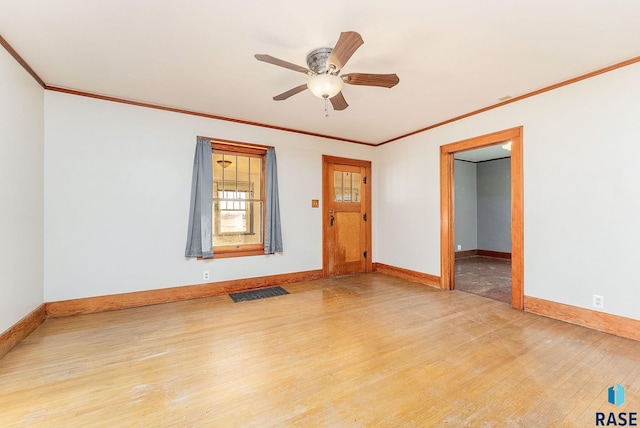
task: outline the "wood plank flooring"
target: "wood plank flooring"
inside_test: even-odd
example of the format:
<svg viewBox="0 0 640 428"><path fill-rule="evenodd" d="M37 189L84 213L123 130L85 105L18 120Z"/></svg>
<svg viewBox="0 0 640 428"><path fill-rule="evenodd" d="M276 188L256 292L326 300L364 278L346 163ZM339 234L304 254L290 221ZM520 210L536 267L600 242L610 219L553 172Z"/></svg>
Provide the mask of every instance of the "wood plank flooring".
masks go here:
<svg viewBox="0 0 640 428"><path fill-rule="evenodd" d="M0 427L178 426L195 427L341 426L481 426L512 427L595 426L595 412L640 411L640 343L527 313L518 312L501 303L459 291L444 291L377 273L285 285L290 295L234 304L227 295L182 302L48 320L0 361ZM626 387L626 402L617 408L607 402L607 388L617 382Z"/></svg>

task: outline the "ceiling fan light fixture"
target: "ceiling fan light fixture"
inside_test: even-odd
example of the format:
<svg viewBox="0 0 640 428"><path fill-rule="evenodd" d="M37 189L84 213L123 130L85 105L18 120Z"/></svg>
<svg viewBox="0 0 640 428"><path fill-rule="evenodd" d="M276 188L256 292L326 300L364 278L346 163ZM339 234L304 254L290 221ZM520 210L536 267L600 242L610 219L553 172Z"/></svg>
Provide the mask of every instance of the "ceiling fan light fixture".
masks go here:
<svg viewBox="0 0 640 428"><path fill-rule="evenodd" d="M264 54L253 55L257 60L311 76L307 82L273 97L273 101L282 101L308 89L317 97L324 100L326 116L328 116L328 105L330 100L334 110L340 111L349 107L342 93L342 84L391 88L399 83L399 77L395 74L350 73L339 77L341 71L354 52L364 43L360 34L354 31L340 32L340 37L333 48L323 47L312 50L307 56L307 68Z"/></svg>
<svg viewBox="0 0 640 428"><path fill-rule="evenodd" d="M308 89L317 97L323 99L331 98L341 92L343 84L343 80L335 75L326 73L311 77L307 84Z"/></svg>

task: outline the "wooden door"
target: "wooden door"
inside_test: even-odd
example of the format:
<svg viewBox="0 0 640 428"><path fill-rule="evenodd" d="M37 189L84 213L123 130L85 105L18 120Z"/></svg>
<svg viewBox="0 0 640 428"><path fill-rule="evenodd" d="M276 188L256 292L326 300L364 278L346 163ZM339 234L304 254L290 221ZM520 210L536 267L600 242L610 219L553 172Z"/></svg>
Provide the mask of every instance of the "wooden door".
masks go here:
<svg viewBox="0 0 640 428"><path fill-rule="evenodd" d="M371 271L371 224L370 177L371 165L370 161L364 161L327 156L323 156L323 266L324 276L337 276Z"/></svg>

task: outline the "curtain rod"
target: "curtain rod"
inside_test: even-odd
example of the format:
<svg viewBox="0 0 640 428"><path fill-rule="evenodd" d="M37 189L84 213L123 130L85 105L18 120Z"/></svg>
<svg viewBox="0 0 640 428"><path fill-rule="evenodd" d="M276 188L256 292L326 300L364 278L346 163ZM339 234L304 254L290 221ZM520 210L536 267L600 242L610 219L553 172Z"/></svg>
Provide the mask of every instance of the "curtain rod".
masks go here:
<svg viewBox="0 0 640 428"><path fill-rule="evenodd" d="M270 146L251 143L240 142L236 141L223 139L207 137L208 136L199 136L197 137L209 139L211 141L209 142L214 142L229 143L235 145L248 147L261 148L265 149L274 148L274 146Z"/></svg>

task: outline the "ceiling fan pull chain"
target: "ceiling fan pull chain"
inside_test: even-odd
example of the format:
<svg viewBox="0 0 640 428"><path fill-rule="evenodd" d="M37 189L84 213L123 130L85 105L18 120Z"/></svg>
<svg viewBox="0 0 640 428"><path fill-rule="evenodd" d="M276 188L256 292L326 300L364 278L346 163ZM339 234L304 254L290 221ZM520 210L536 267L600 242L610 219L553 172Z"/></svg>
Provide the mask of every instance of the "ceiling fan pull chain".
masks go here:
<svg viewBox="0 0 640 428"><path fill-rule="evenodd" d="M325 106L324 107L325 113L325 117L327 117L329 116L328 111L328 97L324 97L324 102Z"/></svg>

